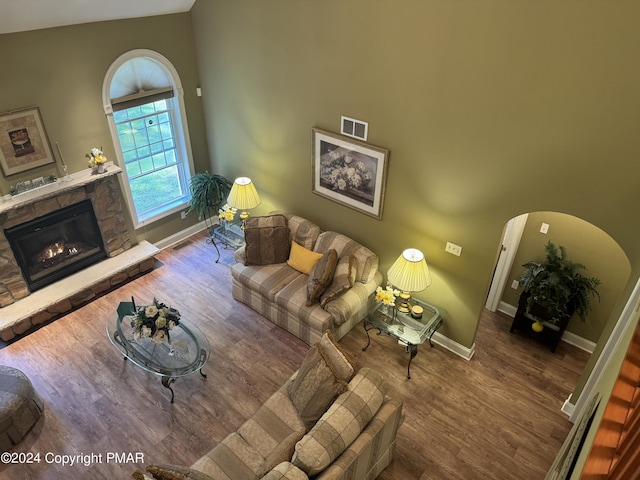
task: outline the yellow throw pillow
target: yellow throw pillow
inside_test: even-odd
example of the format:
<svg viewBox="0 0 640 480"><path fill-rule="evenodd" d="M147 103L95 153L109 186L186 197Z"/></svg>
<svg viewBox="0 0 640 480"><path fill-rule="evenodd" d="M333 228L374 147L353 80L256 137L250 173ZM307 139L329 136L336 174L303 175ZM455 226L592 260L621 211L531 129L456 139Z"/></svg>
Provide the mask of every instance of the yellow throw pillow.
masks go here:
<svg viewBox="0 0 640 480"><path fill-rule="evenodd" d="M303 247L294 241L292 241L289 259L287 260L288 265L305 274L310 275L316 263L322 258L323 254L321 253L314 252Z"/></svg>

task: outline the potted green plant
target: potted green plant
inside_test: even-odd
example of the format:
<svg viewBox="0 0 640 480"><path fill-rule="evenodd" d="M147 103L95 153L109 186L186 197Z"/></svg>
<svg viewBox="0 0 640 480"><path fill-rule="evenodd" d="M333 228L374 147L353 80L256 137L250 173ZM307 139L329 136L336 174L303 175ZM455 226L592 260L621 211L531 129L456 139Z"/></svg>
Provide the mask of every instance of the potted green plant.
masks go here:
<svg viewBox="0 0 640 480"><path fill-rule="evenodd" d="M191 196L190 205L187 214L194 210L198 215L198 219L210 219L212 210L217 214L218 211L226 201L233 183L221 175L211 174L207 171L205 173L198 173L193 176L190 181L190 188Z"/></svg>
<svg viewBox="0 0 640 480"><path fill-rule="evenodd" d="M523 288L521 300L526 300L527 312L538 318L556 325L568 322L569 318L576 312L583 322L591 309L591 302L592 298L600 299L597 287L601 284L600 280L594 277L583 276L580 271L587 269L583 264L570 261L567 257L565 248L549 241L545 247L545 262L530 261L523 265L526 269L519 279L519 283ZM541 323L537 328L541 329Z"/></svg>

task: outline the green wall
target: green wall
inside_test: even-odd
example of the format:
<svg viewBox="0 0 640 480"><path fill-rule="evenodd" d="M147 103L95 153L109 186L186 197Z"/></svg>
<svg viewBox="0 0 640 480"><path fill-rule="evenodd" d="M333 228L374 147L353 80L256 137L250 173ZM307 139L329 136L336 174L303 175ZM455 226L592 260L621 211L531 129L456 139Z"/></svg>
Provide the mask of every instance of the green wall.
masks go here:
<svg viewBox="0 0 640 480"><path fill-rule="evenodd" d="M102 105L102 87L105 74L112 63L122 54L130 50L144 48L155 50L169 59L178 71L184 88L186 109L196 170L203 171L209 167L208 149L201 100L194 94L199 81L190 13L108 22L104 22L0 35L0 49L2 53L3 65L0 81L0 113L34 105L39 107L57 163L0 179L0 195L8 194L10 186L20 181L50 174L62 175L56 143L58 143L71 173L87 168L85 155L93 147L102 147L109 160L116 161L115 151ZM197 222L193 213L184 221L178 214L139 230L136 238L156 242Z"/></svg>
<svg viewBox="0 0 640 480"><path fill-rule="evenodd" d="M597 278L602 282L598 289L600 300L592 299L592 310L585 322L581 321L577 315L572 318L566 330L592 342L597 343L628 280L631 269L627 258L617 244L603 231L575 217L555 212L534 212L529 214L519 247L510 273L502 300L516 308L522 288L515 290L510 287L513 280L518 280L524 271L523 264L529 261L544 261L545 254L544 247L548 241L565 246L568 260L585 265L587 269L581 271L582 275ZM540 233L541 223L546 223L550 226L547 234Z"/></svg>
<svg viewBox="0 0 640 480"><path fill-rule="evenodd" d="M640 143L636 140L640 108L637 86L640 82L640 5L637 1L569 0L327 0L320 2L293 0L197 0L192 10L212 166L230 178L240 174L252 176L266 202L256 213L279 207L307 216L325 228L346 232L379 253L383 273L404 248L414 246L424 251L433 274L433 285L419 297L445 307L448 314L442 333L470 348L485 300L504 224L518 214L537 211L560 212L580 218L607 233L624 250L632 269L600 338L607 339L640 275L640 220L634 212L639 201ZM378 221L311 193L311 127L338 131L341 114L369 122L369 143L391 149L383 221ZM604 344L601 340L576 388L579 393ZM444 253L446 240L463 246L461 258Z"/></svg>
<svg viewBox="0 0 640 480"><path fill-rule="evenodd" d="M558 211L581 218L605 231L621 246L631 263L632 273L610 318L616 321L640 271L639 219L631 213L640 196L636 183L640 145L636 139L640 98L637 94L640 51L640 5L636 2L603 2L483 0L479 1L331 0L322 2L239 0L197 0L192 12L211 155L214 169L231 178L238 175L252 176L265 202L255 213L265 213L274 207L288 209L317 221L323 228L344 231L379 253L383 273L404 248L412 246L423 250L433 273L433 285L418 296L446 308L448 316L441 332L469 348L473 343L479 315L483 307L503 226L512 217L528 211ZM341 114L369 122L369 143L391 149L382 222L311 193L311 128L315 126L338 132ZM447 240L463 246L461 258L443 252Z"/></svg>

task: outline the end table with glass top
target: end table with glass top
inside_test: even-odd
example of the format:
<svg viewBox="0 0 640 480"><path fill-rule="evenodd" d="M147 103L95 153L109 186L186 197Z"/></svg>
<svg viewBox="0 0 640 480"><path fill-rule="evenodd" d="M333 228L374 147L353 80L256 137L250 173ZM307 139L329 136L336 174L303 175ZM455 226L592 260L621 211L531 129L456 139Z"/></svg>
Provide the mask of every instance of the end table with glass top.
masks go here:
<svg viewBox="0 0 640 480"><path fill-rule="evenodd" d="M220 258L220 251L218 247L218 243L222 244L225 248L230 248L236 250L245 244L245 240L242 219L236 219L232 221L229 221L221 219L219 224L215 225L209 229L210 237L210 241L216 249L218 255L217 257L216 264Z"/></svg>
<svg viewBox="0 0 640 480"><path fill-rule="evenodd" d="M410 370L411 363L418 351L418 347L428 340L430 347L434 346L431 339L433 335L442 324L444 315L441 309L416 299L411 299L412 304L422 307L423 311L420 318L413 318L411 314L398 311L396 307L373 301L372 309L364 320L363 325L367 335L367 345L361 350L365 351L371 343L370 330L374 329L378 330L378 335L383 334L396 339L405 346L405 350L410 354L407 369L407 378L411 379Z"/></svg>
<svg viewBox="0 0 640 480"><path fill-rule="evenodd" d="M186 327L184 317L180 318L180 323L171 330L170 342L155 343L149 338L134 338L135 330L131 323L135 316L133 302L121 302L117 309L117 318L107 321L107 333L110 341L123 356L125 360L130 360L134 365L161 377L161 384L171 392L171 403L174 403L174 392L170 385L179 377L189 375L199 371L202 377L207 378L202 370L210 355L210 349L208 341L204 334L193 325Z"/></svg>

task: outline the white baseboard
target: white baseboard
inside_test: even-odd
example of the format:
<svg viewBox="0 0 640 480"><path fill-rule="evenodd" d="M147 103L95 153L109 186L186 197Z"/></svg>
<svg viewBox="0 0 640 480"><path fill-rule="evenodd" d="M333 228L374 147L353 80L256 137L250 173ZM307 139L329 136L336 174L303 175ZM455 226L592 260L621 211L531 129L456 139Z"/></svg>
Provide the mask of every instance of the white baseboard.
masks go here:
<svg viewBox="0 0 640 480"><path fill-rule="evenodd" d="M571 403L572 394L570 394L563 404L561 411L570 417L573 413L575 408L575 404Z"/></svg>
<svg viewBox="0 0 640 480"><path fill-rule="evenodd" d="M470 349L464 346L437 332L435 332L432 339L434 343L439 345L466 360L471 360L472 357L475 351L475 342Z"/></svg>
<svg viewBox="0 0 640 480"><path fill-rule="evenodd" d="M207 228L207 226L204 221L202 221L170 236L165 238L154 244L154 246L161 250L169 247Z"/></svg>
<svg viewBox="0 0 640 480"><path fill-rule="evenodd" d="M513 318L515 315L517 311L517 307L501 301L498 307L498 311L504 313Z"/></svg>
<svg viewBox="0 0 640 480"><path fill-rule="evenodd" d="M595 343L577 335L573 333L565 331L563 335L561 340L585 351L589 353L593 353L595 349L596 345ZM518 308L514 306L501 301L497 310L513 318L515 315Z"/></svg>

